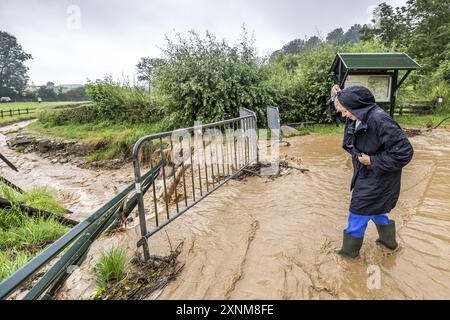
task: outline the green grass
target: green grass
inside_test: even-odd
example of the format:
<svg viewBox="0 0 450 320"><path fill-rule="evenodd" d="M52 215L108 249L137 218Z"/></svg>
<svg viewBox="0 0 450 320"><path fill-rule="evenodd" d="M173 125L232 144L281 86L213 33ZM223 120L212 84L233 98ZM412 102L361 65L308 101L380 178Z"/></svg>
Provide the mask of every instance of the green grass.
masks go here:
<svg viewBox="0 0 450 320"><path fill-rule="evenodd" d="M61 224L54 219L46 219L39 216L31 217L17 209L20 202L39 209L61 214L64 212L64 208L54 196L44 187L31 190L22 194L5 185L0 183L0 197L5 198L14 204L12 208L6 209L0 209L0 281L7 277L31 259L49 244L57 239L67 232L69 228Z"/></svg>
<svg viewBox="0 0 450 320"><path fill-rule="evenodd" d="M432 114L428 115L408 115L396 116L395 119L400 125L417 128L421 128L425 127L428 123L432 123L435 126L444 119L450 116L450 114ZM439 127L450 127L450 121L446 121Z"/></svg>
<svg viewBox="0 0 450 320"><path fill-rule="evenodd" d="M68 106L83 103L82 101L44 101L40 103L36 102L6 102L0 103L0 110L6 110L13 109L18 110L16 109L37 108L41 109Z"/></svg>
<svg viewBox="0 0 450 320"><path fill-rule="evenodd" d="M0 110L4 110L4 118L0 117L0 126L15 122L27 120L35 118L38 116L38 110L30 110L30 114L17 115L9 116L8 113L10 109L16 110L18 109L23 110L27 108L48 109L59 107L69 106L79 104L84 102L76 101L54 101L50 102L40 102L42 103L34 102L14 102L0 103Z"/></svg>
<svg viewBox="0 0 450 320"><path fill-rule="evenodd" d="M126 277L126 273L129 266L130 262L125 253L125 250L121 248L114 248L109 251L103 252L100 257L94 268L94 271L99 289L105 289L109 283L114 282L118 282L122 280Z"/></svg>
<svg viewBox="0 0 450 320"><path fill-rule="evenodd" d="M411 115L395 116L395 120L402 126L410 127L415 128L425 128L427 124L431 123L435 126L444 119L450 116L450 114L446 114L441 114L419 115ZM329 135L342 134L344 126L342 123L338 128L335 124L319 124L303 127L299 127L295 128L302 134L307 133L312 133L322 135ZM440 127L444 128L446 127L450 127L450 120L446 120Z"/></svg>
<svg viewBox="0 0 450 320"><path fill-rule="evenodd" d="M304 134L307 133L312 133L322 135L329 135L342 134L344 126L342 125L341 124L338 128L335 124L315 124L317 125L312 125L304 127L300 126L296 128L299 132Z"/></svg>
<svg viewBox="0 0 450 320"><path fill-rule="evenodd" d="M24 203L31 207L51 212L57 214L62 214L66 211L60 202L59 202L48 188L44 186L34 188L22 194L5 185L0 183L0 196L7 199L12 202L17 203Z"/></svg>
<svg viewBox="0 0 450 320"><path fill-rule="evenodd" d="M3 126L11 123L33 119L37 117L37 114L35 113L30 113L32 114L16 115L10 118L10 116L2 118L0 116L0 126Z"/></svg>
<svg viewBox="0 0 450 320"><path fill-rule="evenodd" d="M33 256L26 252L17 252L13 251L9 252L0 252L0 282L16 271L22 266L28 262Z"/></svg>
<svg viewBox="0 0 450 320"><path fill-rule="evenodd" d="M126 125L128 124L115 124L107 122L83 124L76 125L72 124L57 126L49 126L38 121L30 125L28 129L37 133L43 137L55 139L62 139L72 141L79 141L102 146L100 149L93 152L87 156L87 160L92 161L129 157L136 141L143 136L162 131L164 130L161 123Z"/></svg>

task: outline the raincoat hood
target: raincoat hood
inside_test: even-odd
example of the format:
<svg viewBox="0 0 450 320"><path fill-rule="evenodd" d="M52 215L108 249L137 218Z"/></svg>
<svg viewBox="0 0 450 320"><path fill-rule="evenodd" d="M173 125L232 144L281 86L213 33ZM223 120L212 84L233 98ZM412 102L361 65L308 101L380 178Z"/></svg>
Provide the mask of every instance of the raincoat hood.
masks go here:
<svg viewBox="0 0 450 320"><path fill-rule="evenodd" d="M360 86L350 86L338 92L337 97L338 101L349 111L361 120L365 122L368 114L370 110L377 106L375 102L375 98L371 92L366 87Z"/></svg>

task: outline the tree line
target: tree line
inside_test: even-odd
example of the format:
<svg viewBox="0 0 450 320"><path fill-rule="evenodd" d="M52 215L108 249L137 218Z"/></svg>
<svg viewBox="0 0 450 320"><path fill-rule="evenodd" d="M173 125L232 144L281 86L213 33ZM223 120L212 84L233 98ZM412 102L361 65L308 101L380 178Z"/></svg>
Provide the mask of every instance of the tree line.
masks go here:
<svg viewBox="0 0 450 320"><path fill-rule="evenodd" d="M190 126L197 120L205 122L220 120L226 115L237 116L240 105L253 110L263 119L266 105L279 106L282 118L285 122L308 121L324 122L331 121L326 108L326 101L333 81L329 69L337 52L384 52L397 51L406 52L423 67L419 72L414 72L402 87L398 99L433 99L439 96L443 97L448 108L450 73L450 8L447 0L408 0L405 6L395 8L383 2L374 10L372 23L363 25L355 24L345 31L341 28L333 29L324 39L317 35L304 39L295 39L267 57L258 57L254 40L244 28L240 40L235 45L217 38L209 32L203 35L193 32L183 35L177 34L171 38L167 37L161 57L143 57L137 62L136 69L140 85L130 85L126 83L118 83L109 78L89 83L86 92L95 104L93 111L83 115L83 121L90 121L86 115L91 114L97 120L102 118L127 122L150 121L156 117L163 118L167 128ZM18 54L22 60L30 57ZM121 110L129 110L126 115Z"/></svg>

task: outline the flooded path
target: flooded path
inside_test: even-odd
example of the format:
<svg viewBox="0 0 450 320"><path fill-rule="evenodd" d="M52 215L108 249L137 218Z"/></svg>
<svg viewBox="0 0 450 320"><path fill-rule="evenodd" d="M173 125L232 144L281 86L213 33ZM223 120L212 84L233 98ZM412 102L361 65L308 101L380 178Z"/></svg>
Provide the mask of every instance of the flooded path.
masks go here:
<svg viewBox="0 0 450 320"><path fill-rule="evenodd" d="M83 169L69 163L64 164L56 163L51 163L51 159L45 159L34 153L19 153L7 147L5 132L19 129L24 127L35 120L21 122L6 126L0 128L0 152L18 168L19 172L12 171L4 162L0 161L0 171L3 176L23 189L28 190L34 187L43 186L47 185L58 197L63 203L66 209L73 211L70 217L76 220L81 220L94 212L94 210L110 199L119 191L133 181L132 171L131 167L118 170L95 170Z"/></svg>
<svg viewBox="0 0 450 320"><path fill-rule="evenodd" d="M446 299L450 298L450 131L438 130L411 139L415 149L414 161L404 170L400 200L390 217L396 220L400 249L393 253L376 245L377 233L374 224L369 224L360 258L348 262L332 253L340 247L350 199L349 185L352 171L350 159L340 147L341 138L336 136L312 136L290 138L291 147L282 147L280 154L299 156L310 173L293 173L270 182L254 177L239 185L231 185L211 196L167 229L170 235L186 232L187 247L183 256L185 267L180 277L166 287L159 299Z"/></svg>
<svg viewBox="0 0 450 320"><path fill-rule="evenodd" d="M369 223L360 257L350 262L334 255L333 251L340 247L351 194L349 188L352 170L349 156L340 148L341 137L312 135L290 138L291 147L282 146L279 154L299 157L310 171L305 173L295 171L272 181L254 176L242 182L232 180L149 240L152 254L167 254L170 240L174 248L180 241L184 242L180 260L185 266L179 277L150 298L167 299L450 299L450 131L442 129L411 138L415 151L413 161L404 169L400 199L390 217L396 220L400 249L392 253L376 245L377 234L375 226ZM53 164L32 154L19 154L5 147L4 136L0 135L0 150L27 175L17 174L0 165L5 176L23 187L48 184L61 195L72 194L72 200L67 200L68 209L81 213L88 213L115 194L114 186L121 190L120 181L131 181L132 170L100 171L83 170L69 165ZM136 250L136 242L139 238L139 227L135 226L95 242L85 263L68 279L58 298L63 299L89 298L96 289L92 273L92 267L99 252L113 246L127 247L132 255Z"/></svg>

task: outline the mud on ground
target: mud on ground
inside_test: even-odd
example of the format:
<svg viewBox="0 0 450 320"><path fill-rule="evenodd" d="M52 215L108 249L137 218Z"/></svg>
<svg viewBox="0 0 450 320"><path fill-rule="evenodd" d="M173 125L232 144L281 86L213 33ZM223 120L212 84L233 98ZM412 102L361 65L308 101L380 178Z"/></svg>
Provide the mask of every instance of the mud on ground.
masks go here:
<svg viewBox="0 0 450 320"><path fill-rule="evenodd" d="M342 137L312 135L289 138L290 147L281 146L280 154L302 159L302 167L310 170L304 173L294 169L290 174L268 181L257 176L246 177L243 181L232 180L167 227L167 235L163 230L149 239L151 254L164 256L171 252L167 236L173 246L185 242L179 260L184 267L177 279L151 295L149 299L448 299L450 295L450 231L450 130L438 129L410 138L415 150L413 161L405 168L402 180L402 190L398 204L390 216L397 222L399 249L392 253L374 244L377 236L375 225L369 224L360 257L353 261L348 261L334 255L333 251L340 246L351 194L349 190L352 169L350 159L340 147ZM71 275L59 294L58 299L89 298L96 289L91 270L100 252L116 246L128 248L129 255L141 254L135 243L141 238L138 225L130 225L109 237L105 237L94 243L85 263ZM66 189L62 173L65 164L61 168L61 175L43 182L58 187L62 190ZM34 158L40 164L36 168L40 173L60 171ZM100 172L97 180L111 186L114 181ZM369 275L379 274L379 286L368 283ZM92 176L93 172L77 169L77 175ZM105 196L97 198L85 198L90 203L99 203ZM70 186L77 177L70 175L65 182ZM19 163L21 168L33 161L33 157ZM92 184L86 184L87 189L96 190Z"/></svg>

